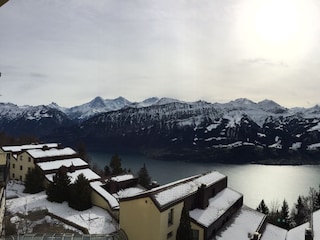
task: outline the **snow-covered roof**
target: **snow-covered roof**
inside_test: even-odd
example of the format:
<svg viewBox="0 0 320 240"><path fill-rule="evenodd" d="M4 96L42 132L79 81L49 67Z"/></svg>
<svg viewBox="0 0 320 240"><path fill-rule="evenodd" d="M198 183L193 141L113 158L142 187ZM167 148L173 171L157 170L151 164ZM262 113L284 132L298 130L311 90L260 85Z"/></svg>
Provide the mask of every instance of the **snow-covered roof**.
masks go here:
<svg viewBox="0 0 320 240"><path fill-rule="evenodd" d="M183 198L192 194L196 192L201 185L209 186L218 181L226 177L226 176L216 171L212 171L207 173L198 175L194 177L189 178L175 182L153 189L155 202L156 200L161 207L165 205Z"/></svg>
<svg viewBox="0 0 320 240"><path fill-rule="evenodd" d="M43 171L54 170L58 169L62 166L68 167L72 166L72 165L76 167L83 166L88 166L88 163L87 163L83 160L80 158L70 158L72 159L68 159L52 161L37 163L37 164Z"/></svg>
<svg viewBox="0 0 320 240"><path fill-rule="evenodd" d="M224 226L216 235L215 240L226 240L245 239L249 239L247 234L252 234L257 231L261 223L264 219L265 215L261 213L246 206L242 206Z"/></svg>
<svg viewBox="0 0 320 240"><path fill-rule="evenodd" d="M195 209L189 212L191 218L195 220L197 222L206 227L210 226L213 223L220 217L235 203L242 197L242 194L228 188L226 188L220 192L214 197L210 199L209 200L209 206L205 209Z"/></svg>
<svg viewBox="0 0 320 240"><path fill-rule="evenodd" d="M44 144L31 144L27 145L9 146L3 146L2 149L6 152L19 152L24 150L33 149L41 149L46 146L50 148L54 148L58 147L59 144L57 143L46 143Z"/></svg>
<svg viewBox="0 0 320 240"><path fill-rule="evenodd" d="M287 230L284 229L268 223L262 235L261 240L286 240Z"/></svg>
<svg viewBox="0 0 320 240"><path fill-rule="evenodd" d="M309 227L309 223L305 223L288 231L286 240L297 240L304 239L305 235L305 229ZM320 240L320 210L317 211L313 213L313 220L314 236L313 240Z"/></svg>
<svg viewBox="0 0 320 240"><path fill-rule="evenodd" d="M76 180L79 175L82 174L90 181L97 180L101 178L101 177L90 169L88 168L84 169L77 170L73 172L68 172L67 174L70 178L72 184L75 180ZM53 176L55 176L55 173L51 173L53 174L47 174L45 175L48 180L52 182L53 180Z"/></svg>
<svg viewBox="0 0 320 240"><path fill-rule="evenodd" d="M116 209L119 208L119 203L116 198L112 195L106 190L101 186L104 184L99 181L93 181L95 182L90 182L90 186L104 198L108 201L109 204L112 209Z"/></svg>
<svg viewBox="0 0 320 240"><path fill-rule="evenodd" d="M63 156L67 156L74 155L77 153L71 148L67 147L67 148L60 149L54 148L46 150L40 149L35 149L27 150L28 153L34 158L41 158L50 157Z"/></svg>
<svg viewBox="0 0 320 240"><path fill-rule="evenodd" d="M115 181L116 182L120 182L132 179L135 177L131 174L126 174L124 175L119 175L111 178L111 180Z"/></svg>
<svg viewBox="0 0 320 240"><path fill-rule="evenodd" d="M138 187L132 187L130 188L122 189L116 193L112 195L116 198L119 199L133 196L139 193L141 193L145 191L145 189Z"/></svg>

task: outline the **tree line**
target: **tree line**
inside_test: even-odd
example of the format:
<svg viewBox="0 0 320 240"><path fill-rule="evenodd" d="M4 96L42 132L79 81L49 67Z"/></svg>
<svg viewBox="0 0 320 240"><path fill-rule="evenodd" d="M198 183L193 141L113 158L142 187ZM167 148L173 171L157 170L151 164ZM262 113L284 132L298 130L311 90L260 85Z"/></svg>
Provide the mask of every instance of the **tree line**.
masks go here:
<svg viewBox="0 0 320 240"><path fill-rule="evenodd" d="M310 187L308 196L303 196L299 195L296 202L290 211L287 201L284 199L281 206L276 202L271 203L270 208L266 205L264 200L262 199L258 206L256 210L263 213L267 215L267 221L272 224L288 230L295 227L300 225L309 221L313 212L320 209L320 184L318 190L314 189L316 188Z"/></svg>

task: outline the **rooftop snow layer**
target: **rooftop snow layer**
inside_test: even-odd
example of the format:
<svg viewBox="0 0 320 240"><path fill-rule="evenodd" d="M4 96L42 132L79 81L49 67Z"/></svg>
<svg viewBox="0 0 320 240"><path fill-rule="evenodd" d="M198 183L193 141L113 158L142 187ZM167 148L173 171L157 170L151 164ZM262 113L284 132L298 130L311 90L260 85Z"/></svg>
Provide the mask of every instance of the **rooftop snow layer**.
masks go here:
<svg viewBox="0 0 320 240"><path fill-rule="evenodd" d="M23 150L36 149L41 149L46 146L50 148L58 147L58 143L47 143L45 144L31 144L27 145L13 146L3 146L2 149L7 152L19 152Z"/></svg>
<svg viewBox="0 0 320 240"><path fill-rule="evenodd" d="M210 199L209 200L209 206L205 209L195 209L189 212L190 216L190 217L202 225L207 227L211 225L213 223L221 216L234 204L243 196L239 193L228 188L226 188L220 192L214 197Z"/></svg>
<svg viewBox="0 0 320 240"><path fill-rule="evenodd" d="M138 187L133 187L129 188L123 189L112 195L118 199L134 196L145 191L145 189Z"/></svg>
<svg viewBox="0 0 320 240"><path fill-rule="evenodd" d="M135 177L131 174L124 174L126 175L121 175L113 177L110 179L116 182L120 182L132 179Z"/></svg>
<svg viewBox="0 0 320 240"><path fill-rule="evenodd" d="M76 167L81 166L88 166L88 163L87 163L83 160L80 158L70 158L72 159L68 159L52 161L37 163L37 164L43 171L54 170L58 169L62 166L68 167L72 166L72 165Z"/></svg>
<svg viewBox="0 0 320 240"><path fill-rule="evenodd" d="M196 192L201 185L205 185L208 186L226 177L222 174L216 171L212 171L205 174L183 180L182 180L169 184L163 186L158 188L155 188L156 192L154 195L155 200L159 203L160 206L162 206L170 203L180 199L193 193Z"/></svg>
<svg viewBox="0 0 320 240"><path fill-rule="evenodd" d="M69 172L66 174L70 177L71 183L75 183L74 182L80 174L83 174L89 181L96 180L100 179L101 177L90 169L88 167L87 169L83 169L77 170L71 173ZM49 174L45 175L48 180L52 182L53 180L53 176L56 174L52 173L54 174Z"/></svg>
<svg viewBox="0 0 320 240"><path fill-rule="evenodd" d="M215 240L227 240L244 239L248 239L248 234L250 233L252 234L257 231L261 223L264 219L265 215L261 213L246 206L242 206L242 208L236 212L233 216L216 235L216 236Z"/></svg>
<svg viewBox="0 0 320 240"><path fill-rule="evenodd" d="M76 153L72 148L66 147L68 148L58 149L54 148L46 150L39 149L35 149L27 150L28 153L34 158L42 158L49 157L62 156L75 155Z"/></svg>
<svg viewBox="0 0 320 240"><path fill-rule="evenodd" d="M266 226L266 228L263 233L261 240L285 240L286 238L287 232L288 231L284 229L268 223Z"/></svg>
<svg viewBox="0 0 320 240"><path fill-rule="evenodd" d="M309 227L309 223L305 223L288 231L286 240L296 240L305 239L305 229ZM313 220L314 236L313 240L320 240L320 210L319 210L313 213Z"/></svg>
<svg viewBox="0 0 320 240"><path fill-rule="evenodd" d="M119 203L115 197L113 196L106 190L101 186L104 184L99 181L95 181L90 183L90 186L104 198L108 201L109 204L112 209L116 209L119 208Z"/></svg>

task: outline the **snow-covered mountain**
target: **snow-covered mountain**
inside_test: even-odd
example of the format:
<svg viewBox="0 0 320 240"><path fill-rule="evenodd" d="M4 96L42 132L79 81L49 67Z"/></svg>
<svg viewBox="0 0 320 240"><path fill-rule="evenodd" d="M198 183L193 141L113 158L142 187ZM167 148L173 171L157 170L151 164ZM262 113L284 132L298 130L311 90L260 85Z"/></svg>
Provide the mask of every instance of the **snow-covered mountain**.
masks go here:
<svg viewBox="0 0 320 240"><path fill-rule="evenodd" d="M48 140L56 140L70 144L81 141L96 147L129 147L146 151L150 153L151 149L157 149L156 153L162 157L169 156L195 158L215 159L222 158L232 162L238 159L250 161L267 156L283 157L294 153L307 158L314 155L320 146L320 107L287 109L270 100L265 100L257 103L245 98L233 100L227 103L209 103L204 101L190 102L184 102L176 99L160 98L153 97L140 102L132 102L122 97L114 99L105 99L97 97L91 101L82 105L69 108L63 108L54 103L47 106L19 106L9 103L0 103L0 130L15 135L31 133Z"/></svg>

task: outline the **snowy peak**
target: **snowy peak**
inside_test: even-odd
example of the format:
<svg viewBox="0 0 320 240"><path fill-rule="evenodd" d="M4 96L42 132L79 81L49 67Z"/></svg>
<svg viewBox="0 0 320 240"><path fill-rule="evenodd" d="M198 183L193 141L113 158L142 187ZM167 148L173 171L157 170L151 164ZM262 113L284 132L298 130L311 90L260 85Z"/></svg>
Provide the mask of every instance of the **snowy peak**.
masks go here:
<svg viewBox="0 0 320 240"><path fill-rule="evenodd" d="M154 105L163 105L171 103L180 102L182 102L176 99L168 98L162 98L158 100Z"/></svg>
<svg viewBox="0 0 320 240"><path fill-rule="evenodd" d="M88 103L88 107L89 106L93 108L104 108L106 105L105 101L99 96L98 96Z"/></svg>
<svg viewBox="0 0 320 240"><path fill-rule="evenodd" d="M259 106L259 108L267 112L276 113L283 113L288 110L287 109L281 106L275 102L271 100L267 100L267 99L260 102L258 102L257 106Z"/></svg>
<svg viewBox="0 0 320 240"><path fill-rule="evenodd" d="M87 119L100 113L101 113L120 110L132 103L126 99L122 97L119 97L115 99L103 99L102 97L98 96L91 101L87 103L77 106L73 107L69 109L65 110L65 112L71 119L76 120L82 121Z"/></svg>
<svg viewBox="0 0 320 240"><path fill-rule="evenodd" d="M230 105L231 104L235 106L255 106L256 104L256 103L246 98L240 98L232 101L230 101Z"/></svg>

